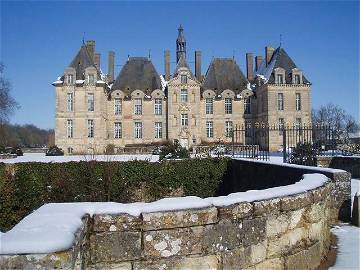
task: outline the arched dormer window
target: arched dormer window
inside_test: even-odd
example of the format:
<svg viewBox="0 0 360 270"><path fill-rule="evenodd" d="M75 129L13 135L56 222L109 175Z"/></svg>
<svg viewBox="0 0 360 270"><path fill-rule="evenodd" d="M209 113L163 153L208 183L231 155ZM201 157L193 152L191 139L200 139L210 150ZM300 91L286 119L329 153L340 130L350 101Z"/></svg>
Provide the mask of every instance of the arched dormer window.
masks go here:
<svg viewBox="0 0 360 270"><path fill-rule="evenodd" d="M85 71L85 75L86 83L90 85L94 85L96 84L97 76L97 72L95 68L93 67L87 67Z"/></svg>
<svg viewBox="0 0 360 270"><path fill-rule="evenodd" d="M67 85L73 85L75 82L75 77L76 73L74 68L73 68L70 67L66 69L64 73L64 83Z"/></svg>
<svg viewBox="0 0 360 270"><path fill-rule="evenodd" d="M303 83L302 76L303 78L302 74L302 71L299 69L296 68L292 69L292 84L301 84Z"/></svg>
<svg viewBox="0 0 360 270"><path fill-rule="evenodd" d="M276 68L275 70L274 68L275 83L278 84L284 84L286 83L285 78L285 70L282 68Z"/></svg>

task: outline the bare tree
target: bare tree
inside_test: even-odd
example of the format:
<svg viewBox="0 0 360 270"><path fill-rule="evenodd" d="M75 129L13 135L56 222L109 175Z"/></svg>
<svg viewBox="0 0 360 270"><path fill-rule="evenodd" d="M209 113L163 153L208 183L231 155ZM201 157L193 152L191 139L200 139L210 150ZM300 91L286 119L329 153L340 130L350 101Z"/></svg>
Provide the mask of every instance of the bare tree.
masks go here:
<svg viewBox="0 0 360 270"><path fill-rule="evenodd" d="M353 116L347 114L345 110L338 105L330 104L323 105L317 110L312 110L312 120L313 124L328 125L332 127L335 131L335 135L337 139L342 139L346 141L348 140L351 134L354 134L360 130L360 125L356 121Z"/></svg>
<svg viewBox="0 0 360 270"><path fill-rule="evenodd" d="M9 81L4 77L4 66L1 62L0 65L0 125L8 121L10 115L19 107L17 103L13 97L10 94L11 89L11 85Z"/></svg>

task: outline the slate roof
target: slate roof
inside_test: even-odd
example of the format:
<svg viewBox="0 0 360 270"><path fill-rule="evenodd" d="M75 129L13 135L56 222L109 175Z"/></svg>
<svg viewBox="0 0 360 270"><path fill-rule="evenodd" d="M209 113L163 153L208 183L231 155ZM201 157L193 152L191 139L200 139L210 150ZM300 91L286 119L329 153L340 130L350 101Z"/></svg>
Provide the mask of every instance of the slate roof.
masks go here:
<svg viewBox="0 0 360 270"><path fill-rule="evenodd" d="M85 78L85 69L88 67L92 66L96 68L95 64L92 59L87 49L85 44L83 45L82 45L80 49L70 64L69 67L73 67L76 71L76 79L79 80L84 80ZM100 75L100 72L97 68L98 72L98 75Z"/></svg>
<svg viewBox="0 0 360 270"><path fill-rule="evenodd" d="M254 73L257 75L263 75L268 83L275 83L274 69L279 68L283 68L285 71L285 80L287 84L291 84L292 82L292 78L291 73L293 68L297 68L296 64L293 61L283 48L279 47L274 51L274 52L270 62L266 68L266 59L263 59L258 71ZM310 83L303 74L303 83L306 84L310 84Z"/></svg>
<svg viewBox="0 0 360 270"><path fill-rule="evenodd" d="M130 57L126 63L117 77L112 87L112 90L121 90L128 94L135 90L142 90L145 94L150 95L153 90L158 89L162 89L160 77L151 61L145 57Z"/></svg>
<svg viewBox="0 0 360 270"><path fill-rule="evenodd" d="M175 69L174 76L176 76L177 75L180 68L187 68L190 72L191 76L193 77L192 71L191 70L188 64L184 55L183 53L180 57L180 58Z"/></svg>
<svg viewBox="0 0 360 270"><path fill-rule="evenodd" d="M211 63L206 73L205 78L202 85L202 90L212 89L217 93L215 94L220 94L223 90L228 89L232 89L237 95L243 90L247 88L248 81L242 72L237 64L234 59L228 58L215 58Z"/></svg>

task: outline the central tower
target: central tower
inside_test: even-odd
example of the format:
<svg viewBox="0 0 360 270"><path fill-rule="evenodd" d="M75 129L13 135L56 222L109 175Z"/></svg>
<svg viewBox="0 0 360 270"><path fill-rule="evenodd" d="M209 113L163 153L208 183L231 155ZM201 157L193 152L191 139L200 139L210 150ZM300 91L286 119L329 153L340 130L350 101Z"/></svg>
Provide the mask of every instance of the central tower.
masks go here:
<svg viewBox="0 0 360 270"><path fill-rule="evenodd" d="M185 60L186 56L186 40L184 34L184 30L181 24L180 25L178 29L178 36L176 42L176 60L177 64L179 60L180 59L182 55Z"/></svg>

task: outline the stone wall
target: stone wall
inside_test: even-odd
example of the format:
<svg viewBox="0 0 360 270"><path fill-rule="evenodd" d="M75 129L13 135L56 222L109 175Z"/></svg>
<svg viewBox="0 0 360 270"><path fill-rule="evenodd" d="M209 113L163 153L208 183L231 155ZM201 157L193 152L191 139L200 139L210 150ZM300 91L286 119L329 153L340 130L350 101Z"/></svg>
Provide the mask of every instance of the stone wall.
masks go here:
<svg viewBox="0 0 360 270"><path fill-rule="evenodd" d="M345 170L351 173L352 177L360 177L360 157L356 157L348 156L350 157L344 156L333 156L335 157L329 156L322 156L317 158L317 162L319 166L332 168Z"/></svg>

